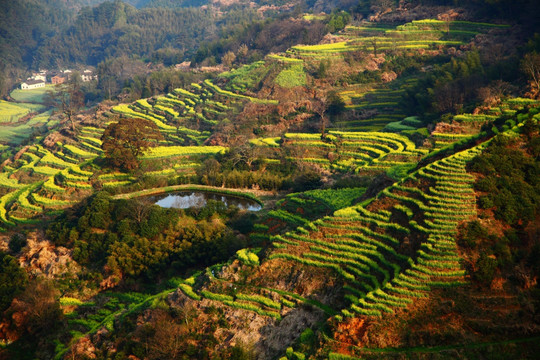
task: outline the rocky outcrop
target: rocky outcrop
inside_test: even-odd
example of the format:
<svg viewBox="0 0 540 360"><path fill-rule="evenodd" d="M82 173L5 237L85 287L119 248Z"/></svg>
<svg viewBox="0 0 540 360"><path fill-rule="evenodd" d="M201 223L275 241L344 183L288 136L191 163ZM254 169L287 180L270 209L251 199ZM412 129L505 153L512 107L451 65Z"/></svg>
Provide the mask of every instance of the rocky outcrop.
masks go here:
<svg viewBox="0 0 540 360"><path fill-rule="evenodd" d="M52 278L70 273L77 273L80 269L79 265L72 259L72 251L64 247L57 247L47 240L42 240L42 237L35 234L32 235L28 239L26 247L20 256L19 260L21 267L26 268L28 272L34 275L41 275L48 278Z"/></svg>
<svg viewBox="0 0 540 360"><path fill-rule="evenodd" d="M205 316L205 309L215 306L220 307L227 322L228 327L219 327L214 331L213 335L218 341L220 348L232 347L238 344L248 344L253 346L259 360L273 359L276 354L284 352L287 347L292 345L300 335L307 327L311 327L325 318L323 311L308 305L301 306L287 311L279 321L252 312L225 306L218 302L206 299L195 301L187 297L180 289L169 296L168 300L172 307L180 309L194 308L201 317ZM202 318L196 321L205 321Z"/></svg>

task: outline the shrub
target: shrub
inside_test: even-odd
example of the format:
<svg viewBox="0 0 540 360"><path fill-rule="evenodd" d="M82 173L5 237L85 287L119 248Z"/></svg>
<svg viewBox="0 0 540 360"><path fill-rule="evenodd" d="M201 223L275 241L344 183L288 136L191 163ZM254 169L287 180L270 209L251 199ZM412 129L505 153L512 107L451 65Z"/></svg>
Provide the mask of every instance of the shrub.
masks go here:
<svg viewBox="0 0 540 360"><path fill-rule="evenodd" d="M486 286L490 285L494 277L495 273L497 269L497 260L489 256L484 253L482 253L476 264L476 269L473 275L474 279L482 284Z"/></svg>
<svg viewBox="0 0 540 360"><path fill-rule="evenodd" d="M237 254L238 259L247 265L255 266L259 265L259 258L256 254L252 252L247 249L242 249L238 251L237 250L236 256Z"/></svg>
<svg viewBox="0 0 540 360"><path fill-rule="evenodd" d="M25 235L21 233L16 233L11 236L11 237L8 245L10 250L11 251L16 254L17 253L19 253L21 249L27 245L27 240Z"/></svg>

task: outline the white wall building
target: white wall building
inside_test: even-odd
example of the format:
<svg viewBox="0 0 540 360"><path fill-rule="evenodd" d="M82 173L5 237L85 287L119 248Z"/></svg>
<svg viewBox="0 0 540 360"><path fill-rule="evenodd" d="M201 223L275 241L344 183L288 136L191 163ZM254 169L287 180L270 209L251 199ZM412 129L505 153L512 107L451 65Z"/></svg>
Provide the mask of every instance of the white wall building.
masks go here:
<svg viewBox="0 0 540 360"><path fill-rule="evenodd" d="M26 81L21 83L21 89L26 90L38 88L43 87L45 87L45 81L39 80L28 80Z"/></svg>
<svg viewBox="0 0 540 360"><path fill-rule="evenodd" d="M39 80L45 82L46 82L46 76L43 74L35 74L30 78L27 80Z"/></svg>
<svg viewBox="0 0 540 360"><path fill-rule="evenodd" d="M97 78L98 77L94 75L92 71L87 69L81 73L81 78L83 82L87 82L93 80Z"/></svg>

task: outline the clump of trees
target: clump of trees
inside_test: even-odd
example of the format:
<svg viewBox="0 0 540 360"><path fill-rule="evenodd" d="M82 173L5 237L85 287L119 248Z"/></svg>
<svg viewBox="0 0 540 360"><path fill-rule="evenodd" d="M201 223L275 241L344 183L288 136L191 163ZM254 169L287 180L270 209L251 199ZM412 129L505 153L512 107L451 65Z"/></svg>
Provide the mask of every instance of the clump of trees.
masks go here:
<svg viewBox="0 0 540 360"><path fill-rule="evenodd" d="M164 140L157 126L154 122L148 120L137 118L129 119L120 119L116 122L111 123L105 130L101 138L102 142L102 146L107 162L113 167L127 171L131 171L139 168L141 162L140 158L148 149L157 145L158 141Z"/></svg>
<svg viewBox="0 0 540 360"><path fill-rule="evenodd" d="M2 349L1 354L6 358L21 358L20 354L32 354L36 358L48 358L54 347L52 338L61 325L62 314L58 301L59 295L51 282L41 278L30 279L24 269L20 267L16 258L0 250L0 340L7 342L21 341L12 349Z"/></svg>
<svg viewBox="0 0 540 360"><path fill-rule="evenodd" d="M14 297L22 292L28 281L26 273L19 265L16 258L4 252L0 252L0 313L6 310L10 305Z"/></svg>
<svg viewBox="0 0 540 360"><path fill-rule="evenodd" d="M489 286L497 276L509 279L519 286L527 288L533 285L535 280L540 274L540 242L537 237L538 229L537 219L540 206L540 164L539 160L540 138L538 125L529 120L522 127L522 135L516 139L499 134L481 155L475 157L469 165L469 170L479 174L474 188L480 192L478 207L482 210L479 221L473 221L463 225L459 233L458 242L468 255L468 266L474 280L481 285ZM499 233L493 230L498 227L502 229Z"/></svg>
<svg viewBox="0 0 540 360"><path fill-rule="evenodd" d="M107 193L100 192L90 198L77 209L67 212L47 229L47 236L56 244L73 249L73 256L75 260L97 276L115 275L119 278L144 276L150 278L157 273L169 268L181 270L191 266L200 266L212 264L223 260L231 256L239 249L246 246L245 240L234 235L231 229L227 227L222 217L228 210L215 204L195 212L196 218L188 215L183 210L165 209L144 200L112 200Z"/></svg>
<svg viewBox="0 0 540 360"><path fill-rule="evenodd" d="M496 219L503 221L512 226L525 226L534 219L540 204L540 163L532 156L516 148L519 140L505 137L501 135L496 137L493 142L484 153L473 160L469 169L482 175L475 184L475 189L483 193L479 198L479 207L483 209L492 209ZM535 151L531 147L530 151ZM529 146L533 144L529 142Z"/></svg>

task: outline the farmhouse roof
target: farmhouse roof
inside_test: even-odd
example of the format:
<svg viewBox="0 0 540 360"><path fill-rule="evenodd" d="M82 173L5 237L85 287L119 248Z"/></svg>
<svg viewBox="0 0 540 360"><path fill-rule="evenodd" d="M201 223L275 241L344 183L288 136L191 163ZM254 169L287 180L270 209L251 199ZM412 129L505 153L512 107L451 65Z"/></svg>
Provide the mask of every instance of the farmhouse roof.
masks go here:
<svg viewBox="0 0 540 360"><path fill-rule="evenodd" d="M41 83L45 83L44 82L43 80L28 80L22 83L26 83L28 85L33 85Z"/></svg>

